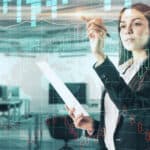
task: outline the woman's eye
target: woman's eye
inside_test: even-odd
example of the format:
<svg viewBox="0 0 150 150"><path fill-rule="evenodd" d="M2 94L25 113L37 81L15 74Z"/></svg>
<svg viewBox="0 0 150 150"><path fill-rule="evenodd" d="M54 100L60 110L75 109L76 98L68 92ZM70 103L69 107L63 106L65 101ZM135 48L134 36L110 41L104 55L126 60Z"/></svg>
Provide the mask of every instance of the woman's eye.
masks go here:
<svg viewBox="0 0 150 150"><path fill-rule="evenodd" d="M120 25L120 29L122 29L126 27L125 25Z"/></svg>
<svg viewBox="0 0 150 150"><path fill-rule="evenodd" d="M141 26L143 24L141 23L135 22L137 23L133 23L137 26Z"/></svg>

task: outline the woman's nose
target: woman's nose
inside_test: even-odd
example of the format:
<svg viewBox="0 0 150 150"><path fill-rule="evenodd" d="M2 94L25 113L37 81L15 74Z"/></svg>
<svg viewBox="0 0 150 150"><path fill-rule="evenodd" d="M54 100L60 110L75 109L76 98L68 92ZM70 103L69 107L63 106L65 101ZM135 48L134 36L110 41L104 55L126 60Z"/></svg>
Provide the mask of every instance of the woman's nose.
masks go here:
<svg viewBox="0 0 150 150"><path fill-rule="evenodd" d="M127 25L126 32L128 34L132 34L133 32L132 26L130 24L128 27Z"/></svg>

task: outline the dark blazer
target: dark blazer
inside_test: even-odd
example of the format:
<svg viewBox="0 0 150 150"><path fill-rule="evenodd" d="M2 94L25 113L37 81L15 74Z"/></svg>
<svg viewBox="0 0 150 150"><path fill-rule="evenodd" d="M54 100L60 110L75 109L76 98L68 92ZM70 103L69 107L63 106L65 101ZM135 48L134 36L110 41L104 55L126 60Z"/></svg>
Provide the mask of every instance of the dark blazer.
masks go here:
<svg viewBox="0 0 150 150"><path fill-rule="evenodd" d="M105 131L104 124L104 102L105 92L107 91L110 97L114 103L115 103L119 110L119 119L116 130L114 135L114 139L116 148L116 150L150 150L150 58L147 59L141 67L140 69L132 79L128 86L122 78L117 70L108 58L104 61L104 63L99 66L94 68L99 77L102 81L104 85L106 90L103 94L103 96L101 102L101 110L100 121L94 121L94 125L95 131L93 135L90 137L95 137L99 139L100 149L101 150L107 150L105 146L104 139L104 129Z"/></svg>

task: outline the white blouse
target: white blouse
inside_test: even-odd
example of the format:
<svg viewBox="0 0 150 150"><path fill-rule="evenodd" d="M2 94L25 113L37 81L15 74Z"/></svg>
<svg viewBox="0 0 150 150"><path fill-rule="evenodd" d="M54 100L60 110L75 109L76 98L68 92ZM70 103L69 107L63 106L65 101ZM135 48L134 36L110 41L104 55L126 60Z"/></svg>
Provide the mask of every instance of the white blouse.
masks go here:
<svg viewBox="0 0 150 150"><path fill-rule="evenodd" d="M107 150L115 150L115 146L113 137L115 132L118 120L119 115L119 111L115 104L114 103L109 96L109 95L107 92L104 101L105 117L105 136L104 140L107 148L109 149ZM131 60L129 60L126 64L119 67L120 76L122 77L127 84L129 84L129 83L134 76L138 71L143 63L143 61L142 60L136 63L131 64ZM126 71L123 75L123 73L126 69Z"/></svg>

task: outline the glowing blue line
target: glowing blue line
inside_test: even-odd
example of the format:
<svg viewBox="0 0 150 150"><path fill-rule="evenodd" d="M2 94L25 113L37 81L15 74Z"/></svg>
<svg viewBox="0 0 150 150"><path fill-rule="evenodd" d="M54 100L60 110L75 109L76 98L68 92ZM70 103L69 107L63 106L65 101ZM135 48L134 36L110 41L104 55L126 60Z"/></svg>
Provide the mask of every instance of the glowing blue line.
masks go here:
<svg viewBox="0 0 150 150"><path fill-rule="evenodd" d="M3 0L3 14L7 14L8 10L8 0Z"/></svg>
<svg viewBox="0 0 150 150"><path fill-rule="evenodd" d="M57 4L57 0L52 0L52 6L56 6Z"/></svg>
<svg viewBox="0 0 150 150"><path fill-rule="evenodd" d="M111 0L104 0L104 10L108 11L109 10L111 9Z"/></svg>
<svg viewBox="0 0 150 150"><path fill-rule="evenodd" d="M36 27L36 16L33 12L33 14L31 14L31 27Z"/></svg>
<svg viewBox="0 0 150 150"><path fill-rule="evenodd" d="M36 15L41 12L41 0L32 0L31 3L31 27L35 27L37 23L36 20Z"/></svg>
<svg viewBox="0 0 150 150"><path fill-rule="evenodd" d="M57 0L52 0L52 8L51 6L52 14L52 18L56 18L57 16Z"/></svg>
<svg viewBox="0 0 150 150"><path fill-rule="evenodd" d="M64 5L69 3L69 1L67 0L62 0L62 4L64 4Z"/></svg>
<svg viewBox="0 0 150 150"><path fill-rule="evenodd" d="M21 7L22 1L23 0L17 0L17 16L16 20L17 18L17 23L20 23L22 20L21 15L22 17L21 9L22 5Z"/></svg>
<svg viewBox="0 0 150 150"><path fill-rule="evenodd" d="M124 7L130 7L132 3L132 0L124 0Z"/></svg>
<svg viewBox="0 0 150 150"><path fill-rule="evenodd" d="M52 6L52 0L47 0L46 2L46 6Z"/></svg>
<svg viewBox="0 0 150 150"><path fill-rule="evenodd" d="M26 4L31 4L31 1L33 0L26 0Z"/></svg>

